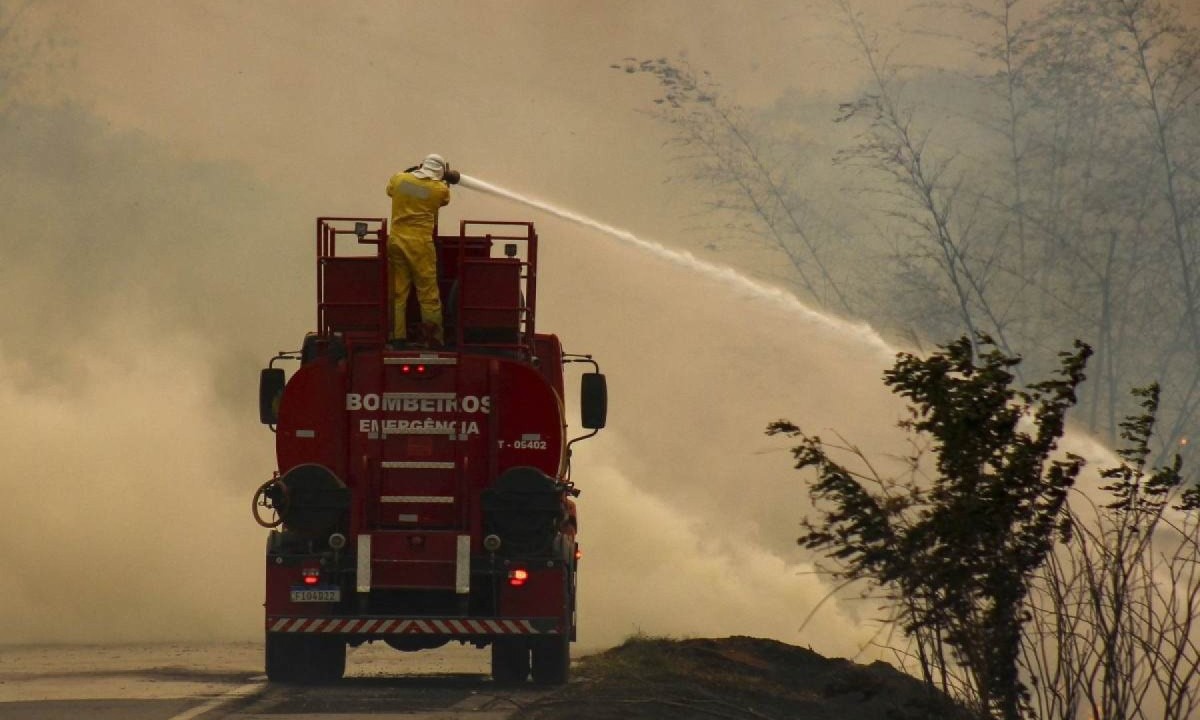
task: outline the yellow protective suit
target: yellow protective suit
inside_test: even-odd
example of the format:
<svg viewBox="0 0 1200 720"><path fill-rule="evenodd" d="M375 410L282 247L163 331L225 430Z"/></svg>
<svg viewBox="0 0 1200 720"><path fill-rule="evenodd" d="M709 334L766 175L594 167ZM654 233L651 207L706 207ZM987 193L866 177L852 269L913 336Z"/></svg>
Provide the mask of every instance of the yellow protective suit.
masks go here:
<svg viewBox="0 0 1200 720"><path fill-rule="evenodd" d="M423 324L430 328L434 339L439 344L444 343L442 309L437 281L437 266L433 235L439 209L448 203L450 198L449 187L444 181L417 177L408 171L393 175L387 185L387 193L391 198L391 223L389 233L388 249L393 307L393 339L406 339L406 310L410 287L415 285Z"/></svg>

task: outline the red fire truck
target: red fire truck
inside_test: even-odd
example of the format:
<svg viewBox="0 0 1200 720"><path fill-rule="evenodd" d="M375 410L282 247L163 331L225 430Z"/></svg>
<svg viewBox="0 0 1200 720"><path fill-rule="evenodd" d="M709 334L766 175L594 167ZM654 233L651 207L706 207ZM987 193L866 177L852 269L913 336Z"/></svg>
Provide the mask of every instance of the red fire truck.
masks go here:
<svg viewBox="0 0 1200 720"><path fill-rule="evenodd" d="M347 648L378 640L405 651L435 648L453 641L491 648L492 675L498 682L562 683L567 679L576 626L576 577L580 557L574 485L570 475L571 445L604 427L607 402L605 377L590 356L565 354L556 335L536 331L538 238L533 223L462 221L457 235L435 233L446 334L444 347L429 348L388 341L392 304L388 295L387 220L325 217L317 220L317 329L305 337L301 350L278 354L260 376L260 417L275 432L278 471L255 492L254 517L270 530L266 546L265 661L268 679L281 682L324 682L343 676ZM576 362L591 366L580 378L581 436L569 439L564 407L564 370ZM413 298L408 319L414 331L420 326ZM299 362L289 378L277 364Z"/></svg>

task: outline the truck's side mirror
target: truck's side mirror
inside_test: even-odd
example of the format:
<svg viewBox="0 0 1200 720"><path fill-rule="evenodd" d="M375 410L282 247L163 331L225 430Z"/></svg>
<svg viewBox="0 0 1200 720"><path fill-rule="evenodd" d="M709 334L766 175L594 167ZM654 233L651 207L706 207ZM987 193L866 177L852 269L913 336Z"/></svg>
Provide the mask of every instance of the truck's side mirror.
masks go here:
<svg viewBox="0 0 1200 720"><path fill-rule="evenodd" d="M607 410L607 396L606 377L600 373L586 373L582 375L581 390L581 421L582 427L592 430L598 430L605 427Z"/></svg>
<svg viewBox="0 0 1200 720"><path fill-rule="evenodd" d="M262 370L260 374L259 397L260 421L264 424L274 425L278 423L278 416L279 404L285 385L285 371L280 368L267 368Z"/></svg>

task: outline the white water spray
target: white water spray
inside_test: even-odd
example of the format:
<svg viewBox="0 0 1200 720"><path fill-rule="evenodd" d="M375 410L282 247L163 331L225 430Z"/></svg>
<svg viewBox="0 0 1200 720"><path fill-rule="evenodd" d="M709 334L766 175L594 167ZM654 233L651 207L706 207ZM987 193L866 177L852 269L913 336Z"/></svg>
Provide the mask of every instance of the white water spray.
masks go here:
<svg viewBox="0 0 1200 720"><path fill-rule="evenodd" d="M463 187L509 199L598 231L690 270L727 284L756 298L770 302L791 310L832 329L857 336L871 346L891 357L896 352L869 326L862 323L853 323L813 310L787 291L747 277L731 267L719 265L697 258L690 252L673 249L656 242L643 239L626 230L612 226L541 200L509 190L462 173L459 184Z"/></svg>
<svg viewBox="0 0 1200 720"><path fill-rule="evenodd" d="M598 232L657 260L627 268L605 265L611 254L589 242L575 257L559 259L565 266L597 273L594 291L560 293L556 311L576 320L587 316L587 327L572 331L572 339L601 354L621 400L610 408L612 429L587 448L579 479L586 489L590 581L584 583L580 598L584 646L600 647L618 643L629 632L690 636L751 635L818 645L827 653L856 656L870 643L876 628L861 618L856 607L823 601L831 590L795 543L796 514L806 505L802 487L779 445L763 439L762 429L771 418L787 417L805 428L854 428L853 439L899 457L905 448L895 426L902 405L877 382L895 353L871 328L817 312L788 293L735 271L557 206L463 175L462 186L518 203ZM798 632L803 613L822 606L822 627ZM731 299L744 299L759 307L730 309Z"/></svg>

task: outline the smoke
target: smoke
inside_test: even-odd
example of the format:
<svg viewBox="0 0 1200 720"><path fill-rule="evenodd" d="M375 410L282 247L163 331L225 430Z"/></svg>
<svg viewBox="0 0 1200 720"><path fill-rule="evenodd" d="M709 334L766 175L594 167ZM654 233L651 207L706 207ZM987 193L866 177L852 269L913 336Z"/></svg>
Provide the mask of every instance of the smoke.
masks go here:
<svg viewBox="0 0 1200 720"><path fill-rule="evenodd" d="M54 323L26 315L9 315L0 349L0 397L20 414L10 418L1 442L11 463L3 486L15 513L0 529L0 542L15 550L0 565L9 582L0 634L7 642L144 640L258 636L263 532L249 520L249 493L272 469L272 436L253 421L256 370L275 350L297 345L312 311L309 221L290 234L261 220L282 211L268 192L249 198L222 190L243 180L235 167L195 166L142 137L114 136L80 114L38 111L2 147L16 171L7 187L28 233L67 238L70 226L88 227L85 246L61 241L32 246L26 272L10 276L7 301L40 307ZM888 358L877 338L863 327L840 323L791 303L732 272L641 244L614 243L609 230L536 217L543 236L540 328L560 332L569 349L596 353L609 375L612 397L610 428L575 451L586 562L581 594L582 643L610 645L632 631L679 634L753 633L853 652L873 630L848 610L828 604L816 631L799 634L799 622L829 591L793 546L804 494L783 447L761 435L767 421L785 415L811 428L848 427L864 443L890 436L898 407L877 382ZM30 159L56 145L74 158L72 171L49 176ZM101 188L49 219L33 210L82 186ZM471 213L471 200L461 194L455 200ZM509 206L502 217L527 217Z"/></svg>
<svg viewBox="0 0 1200 720"><path fill-rule="evenodd" d="M257 626L253 611L261 602L261 535L248 518L248 489L270 475L271 435L257 425L252 401L257 364L277 348L281 308L311 312L301 285L279 279L309 269L307 231L294 253L278 251L281 233L269 229L276 212L274 198L237 167L185 161L157 142L135 133L114 133L77 106L10 108L0 133L1 187L9 209L0 265L0 302L11 311L0 315L0 394L5 412L0 443L7 466L0 482L7 512L0 529L6 592L0 603L0 641L13 642L248 637ZM303 326L298 319L286 347L298 342Z"/></svg>
<svg viewBox="0 0 1200 720"><path fill-rule="evenodd" d="M828 604L804 634L799 633L802 615L819 609L829 589L817 579L811 564L787 558L726 528L739 520L739 514L716 516L684 512L675 498L656 496L636 486L621 470L597 464L586 469L587 498L580 579L581 644L584 648L609 646L636 632L676 636L720 636L737 634L778 638L822 648L822 652L856 656L875 628L835 601Z"/></svg>
<svg viewBox="0 0 1200 720"><path fill-rule="evenodd" d="M262 186L235 163L196 163L143 134L112 131L83 109L70 107L12 109L0 146L9 173L0 182L13 210L13 232L6 238L3 292L5 305L31 311L4 315L0 359L0 395L11 409L1 440L10 465L2 485L13 515L0 528L8 590L0 606L0 636L7 642L255 638L260 625L262 531L249 519L249 494L271 472L273 437L254 421L256 371L274 351L297 346L313 315L311 218L331 208L304 209ZM800 635L799 624L829 590L793 545L805 495L782 444L763 437L765 423L784 415L813 430L837 427L868 447L889 447L898 406L878 384L888 353L870 330L821 316L734 272L643 241L594 221L587 228L513 205L487 207L466 193L455 193L457 217L535 218L543 235L539 327L560 333L568 349L595 353L609 374L612 397L610 428L575 451L586 571L581 581L581 641L590 646L613 644L632 631L697 635L751 632L853 652L874 629L860 626L853 611L828 604L814 629Z"/></svg>
<svg viewBox="0 0 1200 720"><path fill-rule="evenodd" d="M784 53L751 61L744 49L831 47L795 40L802 25L809 39L837 25L830 18L795 19L794 2L765 3L750 26L743 4L655 3L646 22L629 22L630 6L553 2L504 5L505 23L479 22L479 3L310 5L164 4L105 2L31 6L28 18L53 15L73 34L78 70L41 88L82 102L8 112L0 126L0 188L9 210L0 249L0 395L6 409L0 442L9 465L0 484L8 514L0 528L6 591L0 598L0 642L150 640L260 636L263 533L249 518L250 493L273 470L273 436L255 420L254 378L274 351L296 348L314 316L312 219L321 214L382 216L386 176L435 149L473 173L538 192L579 213L458 191L442 219L535 219L542 238L538 328L559 333L568 350L595 354L609 378L610 428L575 449L583 558L580 610L582 644L607 645L634 631L683 635L760 634L848 655L874 633L869 602L829 602L803 633L800 624L830 590L794 544L807 495L783 443L763 436L766 423L784 416L825 437L840 432L881 460L905 449L895 425L901 406L880 383L890 352L869 329L816 314L766 286L670 249L711 233L673 228L689 191L660 185L668 157L655 123L626 110L643 102L646 88L607 68L622 55L651 56L688 48L699 65L729 57L747 96L774 97L779 77L818 78L827 90L853 83L848 63L821 57L822 73L809 73L813 59ZM421 52L379 52L396 44L396 26L410 39L439 38ZM640 243L607 223L653 230L666 245ZM577 224L583 212L608 221ZM662 26L681 34L664 41Z"/></svg>
<svg viewBox="0 0 1200 720"><path fill-rule="evenodd" d="M19 348L6 341L0 361L0 402L19 411L0 435L0 455L8 460L4 485L8 512L0 531L0 541L9 550L0 561L6 591L0 614L0 637L6 642L89 642L136 639L248 637L255 625L251 609L260 601L259 562L245 550L263 544L241 510L249 506L237 480L246 477L246 467L262 466L260 454L237 435L236 424L214 397L215 349L194 337L152 333L139 321L104 322L88 339L121 353L85 353L72 367L72 381L51 389L24 381L37 370L19 361Z"/></svg>
<svg viewBox="0 0 1200 720"><path fill-rule="evenodd" d="M552 220L541 223L539 325L560 332L568 351L595 353L610 381L610 421L598 438L576 446L573 478L583 491L579 504L584 563L581 578L581 642L606 646L635 631L681 635L752 633L854 655L879 628L863 619L877 608L828 604L803 634L801 621L831 589L794 544L807 503L802 476L792 470L786 444L763 436L768 421L786 416L810 431L830 435L838 430L877 453L900 454L904 448L896 424L903 407L880 383L891 357L868 329L843 323L759 291L732 272L702 273L672 253L649 252L643 243L613 242L614 234L602 228L581 231L575 217L570 224Z"/></svg>

